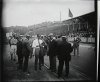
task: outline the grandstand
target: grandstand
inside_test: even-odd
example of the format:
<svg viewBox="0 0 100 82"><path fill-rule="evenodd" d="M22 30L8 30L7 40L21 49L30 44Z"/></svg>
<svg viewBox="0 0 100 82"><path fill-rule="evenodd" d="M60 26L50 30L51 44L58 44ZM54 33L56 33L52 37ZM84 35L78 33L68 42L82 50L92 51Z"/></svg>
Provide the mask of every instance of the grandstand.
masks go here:
<svg viewBox="0 0 100 82"><path fill-rule="evenodd" d="M62 22L63 24L62 28L63 27L67 26L66 27L68 32L71 33L79 34L84 37L90 37L91 34L94 38L96 30L96 16L95 12L92 12L78 17L76 17L72 19L66 20Z"/></svg>

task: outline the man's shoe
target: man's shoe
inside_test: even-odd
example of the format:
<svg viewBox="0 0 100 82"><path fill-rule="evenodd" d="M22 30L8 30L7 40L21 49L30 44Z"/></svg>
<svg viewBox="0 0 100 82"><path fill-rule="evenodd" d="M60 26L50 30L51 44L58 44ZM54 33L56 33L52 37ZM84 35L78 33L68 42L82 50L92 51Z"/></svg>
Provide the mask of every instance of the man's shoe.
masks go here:
<svg viewBox="0 0 100 82"><path fill-rule="evenodd" d="M16 61L16 59L13 59L13 61Z"/></svg>
<svg viewBox="0 0 100 82"><path fill-rule="evenodd" d="M26 74L26 75L30 75L30 74L29 70Z"/></svg>
<svg viewBox="0 0 100 82"><path fill-rule="evenodd" d="M68 78L68 74L67 74L64 76Z"/></svg>
<svg viewBox="0 0 100 82"><path fill-rule="evenodd" d="M58 78L61 78L61 75L58 75Z"/></svg>
<svg viewBox="0 0 100 82"><path fill-rule="evenodd" d="M30 72L24 71L25 76L26 75L30 75Z"/></svg>
<svg viewBox="0 0 100 82"><path fill-rule="evenodd" d="M50 68L47 70L52 70Z"/></svg>
<svg viewBox="0 0 100 82"><path fill-rule="evenodd" d="M29 76L30 74L29 73L25 74Z"/></svg>
<svg viewBox="0 0 100 82"><path fill-rule="evenodd" d="M16 62L16 64L19 64L19 62Z"/></svg>
<svg viewBox="0 0 100 82"><path fill-rule="evenodd" d="M35 71L37 71L37 68L35 68Z"/></svg>
<svg viewBox="0 0 100 82"><path fill-rule="evenodd" d="M40 65L43 66L44 66L44 64Z"/></svg>
<svg viewBox="0 0 100 82"><path fill-rule="evenodd" d="M52 70L50 71L56 73L56 70Z"/></svg>
<svg viewBox="0 0 100 82"><path fill-rule="evenodd" d="M22 67L19 67L18 65L17 70L22 70Z"/></svg>
<svg viewBox="0 0 100 82"><path fill-rule="evenodd" d="M38 69L41 70L41 67Z"/></svg>

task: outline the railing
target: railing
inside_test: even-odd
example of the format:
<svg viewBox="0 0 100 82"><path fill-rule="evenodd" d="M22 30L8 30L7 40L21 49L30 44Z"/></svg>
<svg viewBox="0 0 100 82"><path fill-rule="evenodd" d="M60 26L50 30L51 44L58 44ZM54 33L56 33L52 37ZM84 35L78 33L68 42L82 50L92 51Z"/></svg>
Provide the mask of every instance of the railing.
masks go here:
<svg viewBox="0 0 100 82"><path fill-rule="evenodd" d="M81 42L94 43L95 43L95 38L91 37L81 37L80 40L81 38ZM74 38L72 37L68 37L68 41L74 41Z"/></svg>

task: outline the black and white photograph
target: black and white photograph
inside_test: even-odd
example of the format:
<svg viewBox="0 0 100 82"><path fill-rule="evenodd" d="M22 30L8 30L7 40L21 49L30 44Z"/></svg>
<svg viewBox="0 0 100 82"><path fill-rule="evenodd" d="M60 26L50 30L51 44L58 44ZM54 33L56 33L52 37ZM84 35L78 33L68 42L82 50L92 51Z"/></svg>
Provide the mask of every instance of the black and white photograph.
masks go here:
<svg viewBox="0 0 100 82"><path fill-rule="evenodd" d="M99 5L100 3L99 1L91 0L2 0L2 13L1 21L3 32L0 37L0 42L3 38L3 43L0 43L0 46L4 49L1 49L2 52L0 60L2 60L0 66L1 78L1 82L5 81L6 82L23 82L42 81L98 81L98 76L99 46L99 30L99 26L98 22L100 17L97 18L97 8L98 10L98 14L100 14L99 9L100 9Z"/></svg>

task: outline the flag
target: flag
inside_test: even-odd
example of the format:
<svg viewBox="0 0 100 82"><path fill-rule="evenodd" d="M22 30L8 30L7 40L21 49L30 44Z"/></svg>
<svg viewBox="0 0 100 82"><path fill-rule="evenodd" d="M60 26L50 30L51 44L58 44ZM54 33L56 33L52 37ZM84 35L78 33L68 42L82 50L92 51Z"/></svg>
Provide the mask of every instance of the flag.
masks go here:
<svg viewBox="0 0 100 82"><path fill-rule="evenodd" d="M73 15L70 9L69 10L69 17L73 17Z"/></svg>

